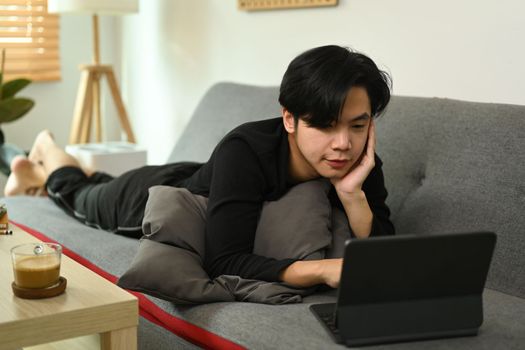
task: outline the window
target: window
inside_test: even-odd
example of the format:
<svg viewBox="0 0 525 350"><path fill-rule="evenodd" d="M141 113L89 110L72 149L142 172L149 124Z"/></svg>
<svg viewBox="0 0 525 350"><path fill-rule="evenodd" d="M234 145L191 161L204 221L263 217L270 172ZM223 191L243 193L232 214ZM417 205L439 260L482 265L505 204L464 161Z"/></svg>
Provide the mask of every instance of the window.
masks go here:
<svg viewBox="0 0 525 350"><path fill-rule="evenodd" d="M37 81L43 81L60 80L59 41L59 20L57 15L51 15L47 13L47 0L0 0L0 49L5 48L6 56L4 76L6 80L22 77Z"/></svg>

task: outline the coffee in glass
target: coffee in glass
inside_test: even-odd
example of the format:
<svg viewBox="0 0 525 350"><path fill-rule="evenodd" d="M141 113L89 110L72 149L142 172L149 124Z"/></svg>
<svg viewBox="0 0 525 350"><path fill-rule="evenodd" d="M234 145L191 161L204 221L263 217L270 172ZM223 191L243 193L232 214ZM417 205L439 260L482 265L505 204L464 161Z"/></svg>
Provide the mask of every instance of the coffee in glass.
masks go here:
<svg viewBox="0 0 525 350"><path fill-rule="evenodd" d="M11 249L13 267L15 283L19 288L40 289L51 287L59 282L60 272L60 265L62 248L59 244L51 243L29 243L16 246Z"/></svg>

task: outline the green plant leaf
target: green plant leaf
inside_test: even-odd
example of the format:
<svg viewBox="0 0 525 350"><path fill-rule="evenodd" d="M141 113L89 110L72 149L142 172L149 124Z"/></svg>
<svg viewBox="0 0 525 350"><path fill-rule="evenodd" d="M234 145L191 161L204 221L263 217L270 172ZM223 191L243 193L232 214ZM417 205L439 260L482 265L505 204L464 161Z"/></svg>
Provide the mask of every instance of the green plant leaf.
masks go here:
<svg viewBox="0 0 525 350"><path fill-rule="evenodd" d="M24 88L31 83L31 80L25 79L17 79L6 82L2 87L2 91L1 98L3 99L7 99L12 97L18 92Z"/></svg>
<svg viewBox="0 0 525 350"><path fill-rule="evenodd" d="M0 123L11 122L21 117L29 111L34 105L34 101L26 98L11 98L4 100L0 101Z"/></svg>

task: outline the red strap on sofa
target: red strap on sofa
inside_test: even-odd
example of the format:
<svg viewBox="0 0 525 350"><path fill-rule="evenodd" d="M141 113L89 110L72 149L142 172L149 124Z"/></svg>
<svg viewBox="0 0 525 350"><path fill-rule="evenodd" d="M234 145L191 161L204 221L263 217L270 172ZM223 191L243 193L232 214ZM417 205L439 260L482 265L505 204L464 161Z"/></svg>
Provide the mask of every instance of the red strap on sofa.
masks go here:
<svg viewBox="0 0 525 350"><path fill-rule="evenodd" d="M138 292L127 290L130 293L137 297L139 301L139 312L142 317L170 331L180 337L194 344L207 349L245 349L245 348L231 341L199 327L182 319L176 317L166 312L151 301L143 294ZM97 266L88 260L67 248L60 243L63 247L63 253L80 264L91 270L116 285L118 278ZM38 239L45 242L55 243L59 243L54 240L35 230L22 224L10 220L10 223L14 224Z"/></svg>

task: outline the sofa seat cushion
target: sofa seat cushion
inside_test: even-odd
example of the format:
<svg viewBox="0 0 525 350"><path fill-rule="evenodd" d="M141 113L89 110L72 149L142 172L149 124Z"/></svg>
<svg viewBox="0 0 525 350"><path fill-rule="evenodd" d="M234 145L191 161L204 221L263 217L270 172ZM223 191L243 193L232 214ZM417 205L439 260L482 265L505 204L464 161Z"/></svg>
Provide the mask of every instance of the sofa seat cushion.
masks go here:
<svg viewBox="0 0 525 350"><path fill-rule="evenodd" d="M92 262L102 269L118 276L124 273L129 267L138 249L138 240L126 237L86 226L69 216L46 197L36 197L18 196L1 199L7 206L9 219L40 232L68 248L75 253Z"/></svg>
<svg viewBox="0 0 525 350"><path fill-rule="evenodd" d="M277 306L251 303L227 302L190 306L179 306L167 301L148 296L142 296L141 308L145 306L154 314L169 316L176 320L175 327L188 323L217 336L247 348L318 349L346 349L345 347L335 344L307 307L311 303L335 302L335 292L331 291L312 295L304 298L303 303ZM130 264L138 248L138 241L84 226L65 214L46 198L13 197L4 199L11 219L19 222L50 237L109 273L120 277ZM522 349L525 342L525 299L513 296L489 289L484 290L484 321L478 336L414 342L365 347L367 349L470 349ZM159 321L165 329L172 329L174 333L183 336L197 344L210 341L197 336L193 338L185 334L185 329L173 329L174 325L163 324ZM159 343L169 343L171 332L157 332Z"/></svg>
<svg viewBox="0 0 525 350"><path fill-rule="evenodd" d="M153 301L165 310L178 316L202 328L214 331L219 335L248 348L315 349L345 349L345 347L334 343L329 335L309 310L309 305L315 303L334 302L336 293L332 291L305 297L302 304L274 305L267 305L248 303L214 303L196 306L176 306L159 299ZM485 289L483 296L484 302L484 321L478 336L442 339L363 347L363 349L439 349L470 349L474 350L485 349L501 349L503 343L505 349L521 349L525 343L525 300L490 289Z"/></svg>

